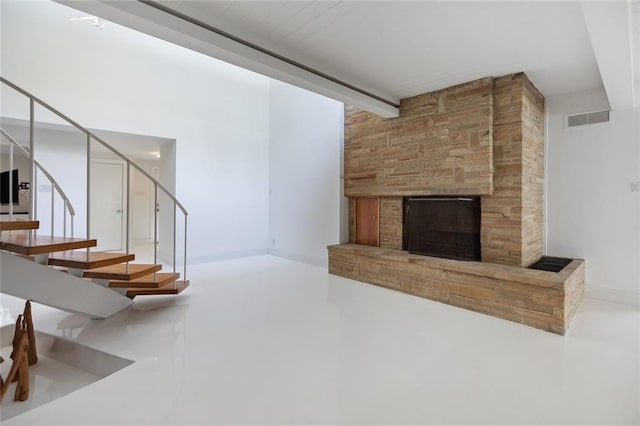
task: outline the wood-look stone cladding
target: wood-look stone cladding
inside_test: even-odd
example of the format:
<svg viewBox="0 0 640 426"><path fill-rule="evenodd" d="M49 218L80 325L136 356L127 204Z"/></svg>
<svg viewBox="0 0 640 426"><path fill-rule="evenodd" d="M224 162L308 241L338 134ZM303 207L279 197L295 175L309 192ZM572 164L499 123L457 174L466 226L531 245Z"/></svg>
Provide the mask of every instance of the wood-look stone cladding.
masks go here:
<svg viewBox="0 0 640 426"><path fill-rule="evenodd" d="M543 252L544 98L523 73L493 78L489 77L437 91L401 100L399 118L386 119L353 107L345 107L345 193L350 199L350 244L355 242L354 197L380 197L379 247L341 245L329 247L329 268L331 273L411 293L562 334L566 331L584 293L584 261L574 261L571 268L554 277L553 273L523 269L537 261ZM461 262L411 255L402 251L402 197L417 195L481 195L481 262Z"/></svg>
<svg viewBox="0 0 640 426"><path fill-rule="evenodd" d="M369 283L516 322L559 334L565 334L583 297L585 265L584 260L574 260L559 273L550 272L484 262L468 262L410 254L406 251L352 244L329 246L329 272L333 274Z"/></svg>
<svg viewBox="0 0 640 426"><path fill-rule="evenodd" d="M403 218L403 197L381 197L380 210L380 247L396 249L402 250L403 236L403 228L402 224Z"/></svg>
<svg viewBox="0 0 640 426"><path fill-rule="evenodd" d="M526 267L537 261L542 254L543 242L543 189L544 167L544 98L523 73L494 79L493 163L494 169L492 194L481 198L482 221L481 232L482 260L487 262Z"/></svg>
<svg viewBox="0 0 640 426"><path fill-rule="evenodd" d="M492 193L493 164L492 160L493 78L486 78L450 88L401 100L399 118L387 119L351 106L345 107L345 149L344 153L345 183L345 195L349 197L367 196L442 195L488 194Z"/></svg>
<svg viewBox="0 0 640 426"><path fill-rule="evenodd" d="M544 98L524 74L520 73L497 78L486 78L400 101L400 117L389 120L353 107L345 107L345 193L348 197L381 196L380 247L402 248L402 195L482 195L481 232L482 260L487 262L526 267L538 260L543 252Z"/></svg>
<svg viewBox="0 0 640 426"><path fill-rule="evenodd" d="M531 265L543 255L544 217L544 98L528 79L525 79L523 98L523 144L522 203L522 222L523 242L521 259L523 266Z"/></svg>

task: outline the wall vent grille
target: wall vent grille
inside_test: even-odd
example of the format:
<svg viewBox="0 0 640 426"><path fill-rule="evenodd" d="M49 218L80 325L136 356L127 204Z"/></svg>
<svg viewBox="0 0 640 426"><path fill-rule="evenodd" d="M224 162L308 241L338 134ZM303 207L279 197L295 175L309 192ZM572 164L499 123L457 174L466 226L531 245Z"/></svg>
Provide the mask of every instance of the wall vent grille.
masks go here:
<svg viewBox="0 0 640 426"><path fill-rule="evenodd" d="M605 123L611 121L611 111L607 110L599 111L567 116L567 127L572 127L581 126L600 123Z"/></svg>

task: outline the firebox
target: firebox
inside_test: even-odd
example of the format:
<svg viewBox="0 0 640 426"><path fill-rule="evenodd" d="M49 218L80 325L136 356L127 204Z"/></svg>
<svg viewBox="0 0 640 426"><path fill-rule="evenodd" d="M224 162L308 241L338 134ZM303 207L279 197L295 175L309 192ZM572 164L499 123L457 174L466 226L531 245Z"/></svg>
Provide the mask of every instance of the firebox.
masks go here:
<svg viewBox="0 0 640 426"><path fill-rule="evenodd" d="M403 197L403 248L411 253L429 256L462 260L481 260L480 231L481 215L480 198L476 196L470 196L440 197Z"/></svg>

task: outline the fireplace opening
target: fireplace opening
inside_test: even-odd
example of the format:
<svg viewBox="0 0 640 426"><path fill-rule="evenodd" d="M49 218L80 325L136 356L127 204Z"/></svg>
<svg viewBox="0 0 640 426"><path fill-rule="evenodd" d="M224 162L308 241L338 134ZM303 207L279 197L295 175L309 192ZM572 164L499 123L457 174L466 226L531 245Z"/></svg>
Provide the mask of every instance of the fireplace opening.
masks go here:
<svg viewBox="0 0 640 426"><path fill-rule="evenodd" d="M461 260L481 260L480 233L480 198L475 196L453 197L403 197L403 249L415 254Z"/></svg>

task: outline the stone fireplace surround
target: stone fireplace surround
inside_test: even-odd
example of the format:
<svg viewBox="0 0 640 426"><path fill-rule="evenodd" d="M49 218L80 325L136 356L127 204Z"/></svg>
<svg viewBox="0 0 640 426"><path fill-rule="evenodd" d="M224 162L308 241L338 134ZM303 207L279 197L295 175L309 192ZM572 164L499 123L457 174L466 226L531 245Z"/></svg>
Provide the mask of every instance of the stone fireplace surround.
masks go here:
<svg viewBox="0 0 640 426"><path fill-rule="evenodd" d="M584 260L575 260L558 273L525 269L541 258L543 248L544 98L523 73L494 78L489 77L401 101L399 118L385 119L352 107L345 107L345 193L350 199L350 244L329 246L329 269L330 273L394 289L528 325L564 335L583 297L584 287ZM402 196L479 195L481 199L481 263L414 255L402 250ZM379 228L379 247L355 245L355 201L356 197L380 197Z"/></svg>

